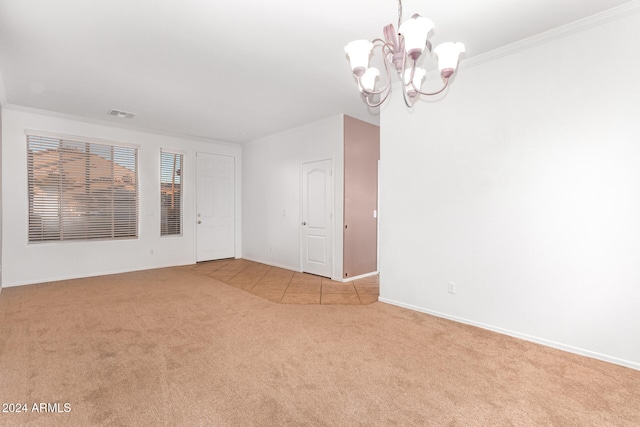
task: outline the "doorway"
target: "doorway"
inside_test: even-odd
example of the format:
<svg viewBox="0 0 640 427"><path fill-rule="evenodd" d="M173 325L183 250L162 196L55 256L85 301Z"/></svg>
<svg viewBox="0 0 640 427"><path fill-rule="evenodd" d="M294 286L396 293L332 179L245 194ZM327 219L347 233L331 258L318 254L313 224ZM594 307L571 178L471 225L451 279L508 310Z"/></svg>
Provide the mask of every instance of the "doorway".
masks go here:
<svg viewBox="0 0 640 427"><path fill-rule="evenodd" d="M200 262L235 257L235 158L231 156L220 155L198 152L196 170L197 177L196 206L196 261Z"/></svg>
<svg viewBox="0 0 640 427"><path fill-rule="evenodd" d="M332 224L333 210L333 193L332 160L323 160L302 164L302 242L301 247L302 271L326 277L332 277L333 261L333 228Z"/></svg>

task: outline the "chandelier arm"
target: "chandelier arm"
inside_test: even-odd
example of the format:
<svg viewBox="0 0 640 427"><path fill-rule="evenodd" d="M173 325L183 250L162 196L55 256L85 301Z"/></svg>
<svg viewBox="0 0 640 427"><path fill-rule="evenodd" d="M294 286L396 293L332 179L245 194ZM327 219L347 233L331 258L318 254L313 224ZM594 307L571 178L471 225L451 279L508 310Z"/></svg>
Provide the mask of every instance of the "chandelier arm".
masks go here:
<svg viewBox="0 0 640 427"><path fill-rule="evenodd" d="M402 85L405 86L404 77L405 71L406 69L407 55L406 51L403 51L402 69L401 70L399 74ZM415 65L416 61L414 61L414 68L415 70ZM412 74L412 80L413 78L413 72Z"/></svg>
<svg viewBox="0 0 640 427"><path fill-rule="evenodd" d="M372 43L380 42L380 48L386 67L386 63L389 62L393 64L393 58L395 54L397 49L397 45L392 41L387 41L377 38L372 41Z"/></svg>
<svg viewBox="0 0 640 427"><path fill-rule="evenodd" d="M420 91L420 90L416 88L412 81L412 84L413 88L420 94L426 96L431 96L436 95L442 92L448 87L449 81L449 77L445 77L444 80L444 86L440 89L437 91L429 93Z"/></svg>
<svg viewBox="0 0 640 427"><path fill-rule="evenodd" d="M381 94L384 92L388 91L388 90L390 86L390 81L381 89L377 91L376 90L372 90L370 91L363 88L360 82L360 77L358 77L358 82L359 88L364 92L362 93L366 92L366 96L371 95L376 95Z"/></svg>
<svg viewBox="0 0 640 427"><path fill-rule="evenodd" d="M379 102L375 103L371 103L369 100L369 96L365 96L364 99L368 106L374 108L376 108L383 104L387 99L390 93L390 87L389 89Z"/></svg>
<svg viewBox="0 0 640 427"><path fill-rule="evenodd" d="M407 107L412 108L415 103L417 99L417 95L410 97L408 95L407 86L404 79L405 70L406 62L406 54L405 52L403 63L403 67L402 72L400 76L403 87L402 86L403 99ZM415 73L415 69L417 61L413 60L413 65L411 69L411 74L409 80L410 83L413 88L416 89L415 85L413 81Z"/></svg>
<svg viewBox="0 0 640 427"><path fill-rule="evenodd" d="M412 108L416 101L417 97L412 97L414 98L408 97L407 92L406 90L403 90L403 99L407 107Z"/></svg>
<svg viewBox="0 0 640 427"><path fill-rule="evenodd" d="M389 91L390 87L390 80L383 88L377 91L373 90L371 91L363 89L363 95L366 91L366 95L364 96L374 95L378 95ZM361 89L362 87L359 81L358 82L358 83Z"/></svg>
<svg viewBox="0 0 640 427"><path fill-rule="evenodd" d="M396 70L395 58L396 52L396 45L392 43L386 43L381 46L381 51L383 56L383 60L387 74L389 78L390 83L392 79L392 75L390 70L390 66L393 66L394 70Z"/></svg>
<svg viewBox="0 0 640 427"><path fill-rule="evenodd" d="M363 97L368 106L374 108L379 106L386 101L391 91L390 79L388 83L382 90L379 91L363 93ZM380 100L376 103L370 103L370 97L374 95L382 95Z"/></svg>
<svg viewBox="0 0 640 427"><path fill-rule="evenodd" d="M415 84L413 80L414 80L415 73L417 61L413 60L413 65L411 68L411 72L409 80L409 82L414 89L419 92L419 88L416 88ZM405 84L404 77L404 69L403 71L402 78L402 82L405 86L405 87L409 84Z"/></svg>
<svg viewBox="0 0 640 427"><path fill-rule="evenodd" d="M385 48L390 49L394 47L380 39L374 39L372 43L378 42L382 42L382 45L379 45L383 55L383 64L384 64L387 77L387 81L385 85L378 91L374 90L368 91L367 89L365 97L367 100L369 95L378 95L386 92L384 99L388 98L388 93L390 92L391 82L392 81L391 74L387 58L386 58L384 50ZM361 77L357 77L357 80L359 88L364 91L361 82ZM390 52L393 53L393 51ZM369 102L366 103L369 104Z"/></svg>
<svg viewBox="0 0 640 427"><path fill-rule="evenodd" d="M416 86L413 80L417 63L416 59L415 61L414 59L411 75L409 82L410 81L411 86L418 94L426 96L431 96L436 95L442 92L447 88L449 81L449 77L444 77L444 86L440 89L438 91L432 92L424 92L420 91L420 88Z"/></svg>
<svg viewBox="0 0 640 427"><path fill-rule="evenodd" d="M403 54L402 69L400 73L400 78L402 86L403 99L408 108L412 108L415 103L417 99L417 96L412 97L408 97L407 88L407 84L405 82L404 76L406 69L407 55L405 50ZM411 69L411 73L409 81L415 90L415 86L413 80L415 72L415 69L417 61L415 59L413 62L413 66Z"/></svg>

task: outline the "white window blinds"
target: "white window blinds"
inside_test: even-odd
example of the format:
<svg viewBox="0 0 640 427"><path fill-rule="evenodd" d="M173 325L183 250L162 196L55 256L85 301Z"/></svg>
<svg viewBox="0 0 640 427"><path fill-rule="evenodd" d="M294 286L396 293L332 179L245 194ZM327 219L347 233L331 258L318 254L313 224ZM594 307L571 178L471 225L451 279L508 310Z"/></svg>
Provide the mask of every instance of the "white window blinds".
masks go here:
<svg viewBox="0 0 640 427"><path fill-rule="evenodd" d="M161 151L161 236L174 235L182 235L182 188L183 154Z"/></svg>
<svg viewBox="0 0 640 427"><path fill-rule="evenodd" d="M29 242L39 242L67 240L133 238L138 237L138 207L137 148L82 141L77 141L51 136L27 135L28 154Z"/></svg>

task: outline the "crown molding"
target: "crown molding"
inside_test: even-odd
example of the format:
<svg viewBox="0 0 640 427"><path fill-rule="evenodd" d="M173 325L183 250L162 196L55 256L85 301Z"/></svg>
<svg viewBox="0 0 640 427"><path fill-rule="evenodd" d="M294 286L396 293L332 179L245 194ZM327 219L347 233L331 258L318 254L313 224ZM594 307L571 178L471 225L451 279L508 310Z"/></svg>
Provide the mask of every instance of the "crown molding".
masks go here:
<svg viewBox="0 0 640 427"><path fill-rule="evenodd" d="M459 69L465 69L474 67L497 59L512 54L573 34L640 12L640 0L633 0L624 4L547 31L517 41L466 59L462 59L459 65ZM439 70L430 70L426 76L427 81L440 78Z"/></svg>
<svg viewBox="0 0 640 427"><path fill-rule="evenodd" d="M640 0L633 0L627 3L570 23L503 46L481 54L460 61L460 66L466 68L473 67L496 59L511 54L531 48L553 40L561 38L614 20L619 19L634 13L640 12Z"/></svg>

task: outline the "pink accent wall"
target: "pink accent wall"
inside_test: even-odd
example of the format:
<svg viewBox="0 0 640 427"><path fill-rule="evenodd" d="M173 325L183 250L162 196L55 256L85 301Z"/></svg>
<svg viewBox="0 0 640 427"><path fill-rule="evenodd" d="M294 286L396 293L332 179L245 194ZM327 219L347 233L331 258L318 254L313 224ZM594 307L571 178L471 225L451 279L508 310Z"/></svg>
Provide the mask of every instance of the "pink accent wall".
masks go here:
<svg viewBox="0 0 640 427"><path fill-rule="evenodd" d="M378 182L378 162L380 158L380 128L376 126L345 115L344 120L344 231L343 277L348 278L377 271L377 219L373 213L377 210Z"/></svg>

